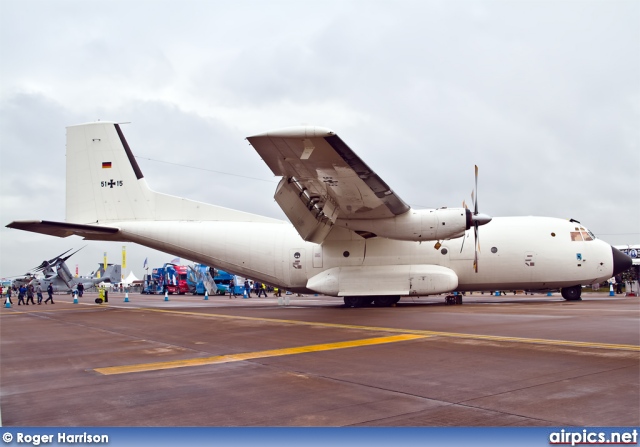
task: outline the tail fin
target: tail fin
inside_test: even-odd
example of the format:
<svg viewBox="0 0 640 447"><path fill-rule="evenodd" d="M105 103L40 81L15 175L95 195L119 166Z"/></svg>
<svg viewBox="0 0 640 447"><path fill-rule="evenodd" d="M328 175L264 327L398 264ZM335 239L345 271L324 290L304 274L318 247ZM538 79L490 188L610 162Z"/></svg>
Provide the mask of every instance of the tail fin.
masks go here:
<svg viewBox="0 0 640 447"><path fill-rule="evenodd" d="M129 220L145 220L153 218L153 193L148 187L140 169L117 123L97 122L67 127L67 157L66 222L89 223Z"/></svg>
<svg viewBox="0 0 640 447"><path fill-rule="evenodd" d="M117 264L110 264L107 268L103 276L103 281L108 281L113 284L122 282L121 265Z"/></svg>
<svg viewBox="0 0 640 447"><path fill-rule="evenodd" d="M90 224L139 220L212 220L280 222L273 219L155 192L149 188L119 125L113 122L96 122L67 127L66 219L68 223Z"/></svg>

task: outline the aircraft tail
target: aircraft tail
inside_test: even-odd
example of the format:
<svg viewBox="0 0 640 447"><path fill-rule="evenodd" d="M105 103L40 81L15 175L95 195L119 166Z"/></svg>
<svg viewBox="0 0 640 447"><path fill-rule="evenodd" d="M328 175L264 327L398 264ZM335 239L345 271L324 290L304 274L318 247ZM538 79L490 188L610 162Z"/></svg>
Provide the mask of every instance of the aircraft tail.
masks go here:
<svg viewBox="0 0 640 447"><path fill-rule="evenodd" d="M96 122L67 127L66 223L89 224L130 221L161 220L214 220L237 221L276 221L264 217L155 192L149 188L119 125L113 122Z"/></svg>
<svg viewBox="0 0 640 447"><path fill-rule="evenodd" d="M102 277L103 281L108 282L112 284L122 282L121 265L119 264L110 264L107 268Z"/></svg>
<svg viewBox="0 0 640 447"><path fill-rule="evenodd" d="M146 184L139 167L117 123L97 122L67 127L66 222L89 223L124 220L149 219L153 218L152 198L153 194Z"/></svg>

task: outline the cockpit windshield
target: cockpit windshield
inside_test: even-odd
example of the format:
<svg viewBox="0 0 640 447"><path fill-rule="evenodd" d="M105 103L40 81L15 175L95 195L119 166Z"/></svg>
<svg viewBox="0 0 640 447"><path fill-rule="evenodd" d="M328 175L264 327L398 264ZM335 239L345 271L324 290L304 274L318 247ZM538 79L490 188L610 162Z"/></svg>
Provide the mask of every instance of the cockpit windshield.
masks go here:
<svg viewBox="0 0 640 447"><path fill-rule="evenodd" d="M573 241L591 241L596 239L595 235L590 231L582 227L575 227L574 230L570 232L572 242Z"/></svg>

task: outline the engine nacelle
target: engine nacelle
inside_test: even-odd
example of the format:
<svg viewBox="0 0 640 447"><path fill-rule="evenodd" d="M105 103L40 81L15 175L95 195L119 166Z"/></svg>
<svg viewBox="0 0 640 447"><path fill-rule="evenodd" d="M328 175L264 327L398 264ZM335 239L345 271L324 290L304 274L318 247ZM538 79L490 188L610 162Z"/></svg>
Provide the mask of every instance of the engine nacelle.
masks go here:
<svg viewBox="0 0 640 447"><path fill-rule="evenodd" d="M356 232L364 237L370 237L377 236L391 239L409 241L423 241L451 239L463 236L465 231L471 227L472 221L472 214L467 208L443 208L439 209L411 210L405 213L392 218L376 219L351 219L347 220L337 219L335 224L349 229Z"/></svg>
<svg viewBox="0 0 640 447"><path fill-rule="evenodd" d="M435 265L383 265L381 266L355 266L335 267L322 272L309 279L307 283L307 288L326 295L335 296L419 296L443 293L455 290L458 286L458 277L454 271L446 267Z"/></svg>

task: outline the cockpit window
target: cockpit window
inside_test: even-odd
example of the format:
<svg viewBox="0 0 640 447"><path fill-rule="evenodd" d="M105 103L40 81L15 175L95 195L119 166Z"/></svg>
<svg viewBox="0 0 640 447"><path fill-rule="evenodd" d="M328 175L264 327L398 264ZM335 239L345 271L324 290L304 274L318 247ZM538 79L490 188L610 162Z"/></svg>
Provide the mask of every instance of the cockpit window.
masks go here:
<svg viewBox="0 0 640 447"><path fill-rule="evenodd" d="M591 241L596 239L592 232L582 227L575 227L574 229L575 231L570 232L572 242L573 241Z"/></svg>
<svg viewBox="0 0 640 447"><path fill-rule="evenodd" d="M588 230L582 227L580 227L580 230L582 234L583 239L586 241L590 241L595 239L595 236Z"/></svg>

